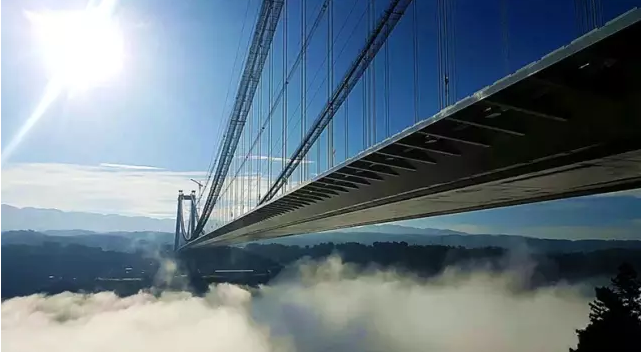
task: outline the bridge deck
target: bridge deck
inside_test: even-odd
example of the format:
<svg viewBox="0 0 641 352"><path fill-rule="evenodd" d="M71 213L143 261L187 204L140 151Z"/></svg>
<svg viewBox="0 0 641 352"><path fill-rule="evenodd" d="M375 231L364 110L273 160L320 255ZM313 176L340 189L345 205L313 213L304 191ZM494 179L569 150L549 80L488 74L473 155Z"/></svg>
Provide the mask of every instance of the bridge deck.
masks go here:
<svg viewBox="0 0 641 352"><path fill-rule="evenodd" d="M447 214L641 187L641 84L641 54L633 45L641 36L641 10L633 10L615 20L450 107L344 162L309 182L196 240L182 248L234 243L390 221Z"/></svg>

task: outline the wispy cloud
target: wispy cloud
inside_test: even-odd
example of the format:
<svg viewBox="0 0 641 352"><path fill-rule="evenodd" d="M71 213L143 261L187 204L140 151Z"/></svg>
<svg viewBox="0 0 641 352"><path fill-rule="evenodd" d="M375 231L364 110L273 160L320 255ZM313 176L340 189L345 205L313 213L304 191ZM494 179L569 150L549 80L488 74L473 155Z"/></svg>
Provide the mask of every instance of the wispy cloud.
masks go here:
<svg viewBox="0 0 641 352"><path fill-rule="evenodd" d="M463 232L470 234L489 234L496 233L494 228L487 226L480 225L474 224L449 224L444 226L439 226L433 227L438 229L458 231Z"/></svg>
<svg viewBox="0 0 641 352"><path fill-rule="evenodd" d="M53 208L68 211L76 211L165 218L175 217L176 197L178 189L190 190L194 186L190 178L205 178L207 173L200 171L182 172L165 170L148 166L143 167L128 165L124 167L115 167L111 164L94 166L54 163L20 163L6 165L2 171L2 202L20 207Z"/></svg>
<svg viewBox="0 0 641 352"><path fill-rule="evenodd" d="M155 167L151 166L133 165L122 164L106 163L102 163L98 165L102 167L115 168L121 169L136 170L163 170L163 168Z"/></svg>
<svg viewBox="0 0 641 352"><path fill-rule="evenodd" d="M286 158L277 157L262 155L251 155L247 157L250 160L267 160L273 162L288 162L292 159ZM305 160L301 161L301 164L312 164L315 162L312 160ZM238 158L244 158L244 156L240 157Z"/></svg>
<svg viewBox="0 0 641 352"><path fill-rule="evenodd" d="M187 192L196 186L190 179L204 180L208 177L206 171L173 171L151 166L145 166L103 163L95 166L57 163L17 163L5 165L2 170L2 202L19 207L30 207L109 214L163 218L175 218L177 191L181 189ZM269 177L255 173L237 176L234 186L228 182L224 185L218 202L212 214L213 219L236 217L247 212L256 205L259 198L266 193L270 186ZM295 187L297 182L291 182L288 187ZM203 190L203 194L207 195L209 188Z"/></svg>

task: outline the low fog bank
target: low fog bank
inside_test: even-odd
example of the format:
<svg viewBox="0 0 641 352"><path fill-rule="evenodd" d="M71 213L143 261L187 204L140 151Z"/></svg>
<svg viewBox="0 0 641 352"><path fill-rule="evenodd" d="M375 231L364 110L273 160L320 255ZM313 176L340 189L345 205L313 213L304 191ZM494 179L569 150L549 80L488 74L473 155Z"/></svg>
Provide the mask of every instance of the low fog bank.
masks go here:
<svg viewBox="0 0 641 352"><path fill-rule="evenodd" d="M121 299L111 292L84 295L68 293L51 296L34 295L7 300L2 303L2 347L4 351L37 352L114 351L279 351L491 351L495 352L564 350L576 344L575 330L587 324L590 298L583 295L579 286L559 284L555 286L526 290L529 273L526 266L499 274L482 270L472 271L449 268L437 277L421 279L387 270L359 271L335 257L319 262L302 262L285 272L269 286L252 289L226 284L212 285L206 295L198 297L186 292L141 293Z"/></svg>

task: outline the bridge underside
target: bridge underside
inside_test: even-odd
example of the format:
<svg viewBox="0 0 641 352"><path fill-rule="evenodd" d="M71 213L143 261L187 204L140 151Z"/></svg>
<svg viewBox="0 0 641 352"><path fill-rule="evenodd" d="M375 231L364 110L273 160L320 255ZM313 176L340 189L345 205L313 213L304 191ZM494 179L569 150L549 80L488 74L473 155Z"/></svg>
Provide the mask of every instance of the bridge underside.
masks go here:
<svg viewBox="0 0 641 352"><path fill-rule="evenodd" d="M188 244L184 248L233 243L391 221L448 214L621 190L641 187L641 54L634 44L641 38L641 12L635 10L467 98L335 167L313 180Z"/></svg>

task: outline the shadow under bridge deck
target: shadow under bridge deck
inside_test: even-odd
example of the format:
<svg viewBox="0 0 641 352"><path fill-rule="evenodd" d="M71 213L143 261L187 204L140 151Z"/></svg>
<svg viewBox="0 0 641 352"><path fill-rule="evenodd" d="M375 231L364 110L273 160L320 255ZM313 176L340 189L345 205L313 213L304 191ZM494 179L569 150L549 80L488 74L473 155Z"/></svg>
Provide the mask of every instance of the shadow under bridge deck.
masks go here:
<svg viewBox="0 0 641 352"><path fill-rule="evenodd" d="M634 10L591 32L435 115L376 145L304 184L213 231L185 245L182 249L211 245L228 244L384 222L455 213L636 188L641 187L641 53L636 44L641 36L641 10Z"/></svg>

